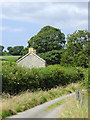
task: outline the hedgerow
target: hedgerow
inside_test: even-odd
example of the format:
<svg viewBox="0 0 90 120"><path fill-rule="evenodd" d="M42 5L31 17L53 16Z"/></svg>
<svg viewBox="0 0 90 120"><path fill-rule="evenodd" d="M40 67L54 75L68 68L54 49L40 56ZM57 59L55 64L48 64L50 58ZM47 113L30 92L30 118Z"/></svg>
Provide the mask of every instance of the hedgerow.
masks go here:
<svg viewBox="0 0 90 120"><path fill-rule="evenodd" d="M7 92L11 94L16 93L20 93L18 92L24 91L29 89L30 90L35 90L39 89L39 88L43 90L50 89L59 85L65 85L70 83L79 81L83 79L84 77L84 75L81 70L76 68L70 67L65 67L58 65L51 65L45 68L32 68L31 70L23 67L24 68L17 66L18 65L14 62L5 62L4 64L3 62L2 69L2 81L3 85L2 86L2 90L3 92Z"/></svg>

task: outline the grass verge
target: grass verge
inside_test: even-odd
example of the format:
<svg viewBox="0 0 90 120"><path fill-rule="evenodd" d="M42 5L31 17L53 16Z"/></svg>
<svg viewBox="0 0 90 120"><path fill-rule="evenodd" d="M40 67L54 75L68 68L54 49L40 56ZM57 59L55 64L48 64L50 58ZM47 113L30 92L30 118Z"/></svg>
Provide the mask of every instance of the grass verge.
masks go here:
<svg viewBox="0 0 90 120"><path fill-rule="evenodd" d="M79 102L78 104L75 98L73 99L75 100L70 101L67 103L66 104L62 109L60 112L60 114L59 118L88 118L88 97L86 96L84 101L84 105L81 105ZM62 111L62 112L61 113L61 111Z"/></svg>
<svg viewBox="0 0 90 120"><path fill-rule="evenodd" d="M61 96L69 94L73 92L78 88L79 88L80 85L76 83L73 83L67 86L54 88L50 89L52 90L44 91L40 90L33 92L28 91L17 94L19 95L11 96L8 94L3 93L2 96L2 115L1 113L2 118L5 118L9 116L17 114L19 112L20 112L24 111L33 107L41 104L54 99ZM60 104L62 103L58 103L56 104Z"/></svg>
<svg viewBox="0 0 90 120"><path fill-rule="evenodd" d="M40 91L31 92L27 91L22 93L15 96L13 96L7 95L3 93L2 98L2 118L6 118L8 116L14 115L18 113L19 112L20 112L24 111L33 107L41 104L54 99L63 95L69 94L73 92L65 88L59 87L56 88L52 88L51 90L45 91L40 90Z"/></svg>
<svg viewBox="0 0 90 120"><path fill-rule="evenodd" d="M50 110L55 108L70 100L73 98L71 97L67 97L69 98L65 98L49 106L45 111L50 111Z"/></svg>

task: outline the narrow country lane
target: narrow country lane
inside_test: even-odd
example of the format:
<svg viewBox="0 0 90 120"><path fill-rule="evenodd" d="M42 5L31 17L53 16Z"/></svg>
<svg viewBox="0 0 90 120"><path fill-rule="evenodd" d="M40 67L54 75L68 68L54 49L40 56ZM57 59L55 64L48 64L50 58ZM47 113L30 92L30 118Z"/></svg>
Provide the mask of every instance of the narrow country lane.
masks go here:
<svg viewBox="0 0 90 120"><path fill-rule="evenodd" d="M47 112L47 108L58 101L59 101L65 98L75 95L75 93L73 93L68 95L67 95L53 100L45 103L43 104L30 109L23 112L19 113L16 115L9 117L7 118L57 118L58 114L58 110L60 113L60 108L62 108L65 104L65 103L61 105L58 106L58 107L51 109L48 111Z"/></svg>

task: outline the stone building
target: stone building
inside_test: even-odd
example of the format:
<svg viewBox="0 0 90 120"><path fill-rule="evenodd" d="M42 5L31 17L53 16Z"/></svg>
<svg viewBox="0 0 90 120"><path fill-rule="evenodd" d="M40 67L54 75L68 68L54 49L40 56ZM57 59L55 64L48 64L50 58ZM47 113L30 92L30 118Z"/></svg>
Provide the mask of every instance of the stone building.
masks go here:
<svg viewBox="0 0 90 120"><path fill-rule="evenodd" d="M36 50L32 48L29 48L29 53L28 53L24 56L18 60L17 59L17 64L23 66L21 67L31 68L29 69L33 68L46 67L46 61L38 56L37 54L36 56Z"/></svg>

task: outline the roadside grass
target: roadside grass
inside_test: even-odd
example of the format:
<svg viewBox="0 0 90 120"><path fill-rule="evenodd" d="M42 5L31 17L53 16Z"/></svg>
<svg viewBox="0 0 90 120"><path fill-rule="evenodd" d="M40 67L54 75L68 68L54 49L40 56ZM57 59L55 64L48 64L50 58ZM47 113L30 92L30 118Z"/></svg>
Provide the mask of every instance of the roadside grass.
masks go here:
<svg viewBox="0 0 90 120"><path fill-rule="evenodd" d="M0 56L0 61L14 61L19 60L17 59L21 56L13 56L9 55L11 56Z"/></svg>
<svg viewBox="0 0 90 120"><path fill-rule="evenodd" d="M76 92L74 91L79 90L86 89L86 85L85 87L81 82L80 80L79 82L75 83L67 84L69 85L63 86L67 89L72 91L70 92Z"/></svg>
<svg viewBox="0 0 90 120"><path fill-rule="evenodd" d="M45 111L47 111L47 112L51 110L52 109L56 108L57 107L70 100L74 97L73 96L69 96L69 97L63 99L49 106Z"/></svg>
<svg viewBox="0 0 90 120"><path fill-rule="evenodd" d="M18 95L12 96L8 94L3 93L2 96L2 115L1 113L2 118L5 118L9 116L17 114L19 112L21 112L34 107L36 106L44 103L54 99L58 97L66 95L71 93L75 91L74 90L70 88L74 88L72 87L76 86L75 90L76 89L81 85L77 83L73 83L71 84L67 86L60 86L56 88L52 88L52 89L47 91L43 91L38 89L38 90L34 92L28 91L30 90L23 92L19 93ZM61 104L60 102L59 104Z"/></svg>
<svg viewBox="0 0 90 120"><path fill-rule="evenodd" d="M6 117L17 114L19 112L20 112L24 111L33 107L41 104L54 99L63 95L66 95L72 93L72 91L62 87L59 87L55 88L50 89L52 90L44 91L40 90L33 92L27 91L22 93L15 96L11 96L8 94L3 93L2 96L2 118L6 118Z"/></svg>
<svg viewBox="0 0 90 120"><path fill-rule="evenodd" d="M60 113L59 118L88 118L88 96L85 96L84 103L84 105L81 105L79 102L78 104L75 98L72 100L66 103L66 105L61 109Z"/></svg>

